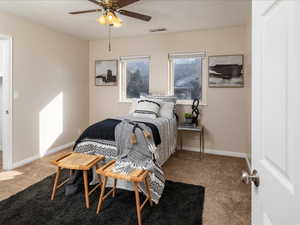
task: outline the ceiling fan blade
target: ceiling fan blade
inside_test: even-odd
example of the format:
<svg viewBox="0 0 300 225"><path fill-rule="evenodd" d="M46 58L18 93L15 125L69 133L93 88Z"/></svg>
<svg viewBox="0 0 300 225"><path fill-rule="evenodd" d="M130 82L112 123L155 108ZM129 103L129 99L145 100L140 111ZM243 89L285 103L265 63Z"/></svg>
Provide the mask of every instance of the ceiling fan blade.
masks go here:
<svg viewBox="0 0 300 225"><path fill-rule="evenodd" d="M120 10L117 12L123 15L137 19L144 20L142 21L147 21L147 22L151 20L153 18L150 16L145 15L138 13L134 12L125 10Z"/></svg>
<svg viewBox="0 0 300 225"><path fill-rule="evenodd" d="M121 8L134 3L140 0L118 0L117 4L119 8Z"/></svg>
<svg viewBox="0 0 300 225"><path fill-rule="evenodd" d="M102 6L103 6L103 3L101 2L99 2L95 0L87 0L89 1L99 6L99 5Z"/></svg>
<svg viewBox="0 0 300 225"><path fill-rule="evenodd" d="M80 11L70 12L68 13L73 15L86 13L99 12L102 10L100 9L94 9L92 10L88 10Z"/></svg>

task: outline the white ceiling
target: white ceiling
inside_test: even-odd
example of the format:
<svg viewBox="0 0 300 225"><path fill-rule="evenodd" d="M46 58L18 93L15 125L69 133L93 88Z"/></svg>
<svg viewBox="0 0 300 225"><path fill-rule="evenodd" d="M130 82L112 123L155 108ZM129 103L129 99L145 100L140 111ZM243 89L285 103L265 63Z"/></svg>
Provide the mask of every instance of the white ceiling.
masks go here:
<svg viewBox="0 0 300 225"><path fill-rule="evenodd" d="M125 9L134 11L152 16L152 20L148 23L127 17L120 16L124 22L122 28L113 28L112 37L135 36L149 34L149 29L158 28L167 28L169 32L178 32L238 25L245 24L250 12L250 4L249 0L140 0L140 1L124 8ZM42 24L87 40L101 39L107 37L107 27L97 23L96 20L99 16L99 13L94 13L78 15L69 15L68 12L73 11L91 9L97 8L97 6L85 0L0 0L0 11L8 12L25 18L37 23Z"/></svg>

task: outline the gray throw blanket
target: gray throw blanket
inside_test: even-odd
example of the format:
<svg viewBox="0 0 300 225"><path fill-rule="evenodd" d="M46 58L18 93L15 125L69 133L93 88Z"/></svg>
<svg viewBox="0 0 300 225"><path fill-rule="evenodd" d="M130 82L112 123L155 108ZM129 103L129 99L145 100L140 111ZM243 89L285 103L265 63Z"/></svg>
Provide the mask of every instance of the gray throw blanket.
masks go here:
<svg viewBox="0 0 300 225"><path fill-rule="evenodd" d="M153 202L158 203L164 189L165 181L164 173L160 167L156 162L155 158L158 157L156 152L156 148L154 143L151 129L142 123L133 122L129 120L124 120L119 124L118 124L115 130L115 138L118 151L118 156L116 160L116 165L113 171L121 173L127 174L136 168L141 169L148 170L150 175L149 180L151 195ZM147 195L145 184L141 182L140 187L141 191L146 195Z"/></svg>

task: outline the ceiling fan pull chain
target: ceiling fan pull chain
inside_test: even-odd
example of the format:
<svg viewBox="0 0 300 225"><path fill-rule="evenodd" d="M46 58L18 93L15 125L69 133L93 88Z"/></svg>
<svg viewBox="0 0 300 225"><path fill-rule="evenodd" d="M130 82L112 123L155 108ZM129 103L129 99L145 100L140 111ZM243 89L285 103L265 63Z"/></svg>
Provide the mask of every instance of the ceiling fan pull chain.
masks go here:
<svg viewBox="0 0 300 225"><path fill-rule="evenodd" d="M111 51L111 29L112 25L111 24L107 25L109 26L109 46L108 49L110 53Z"/></svg>

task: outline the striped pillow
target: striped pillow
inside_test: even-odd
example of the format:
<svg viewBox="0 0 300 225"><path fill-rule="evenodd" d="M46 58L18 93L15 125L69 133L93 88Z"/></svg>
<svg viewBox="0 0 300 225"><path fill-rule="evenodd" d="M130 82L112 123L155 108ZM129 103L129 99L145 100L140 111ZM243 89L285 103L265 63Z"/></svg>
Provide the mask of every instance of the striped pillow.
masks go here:
<svg viewBox="0 0 300 225"><path fill-rule="evenodd" d="M139 100L133 115L137 117L149 118L153 118L154 119L158 117L159 117L159 113L161 105L161 101L159 100L150 99L146 98L142 98Z"/></svg>

